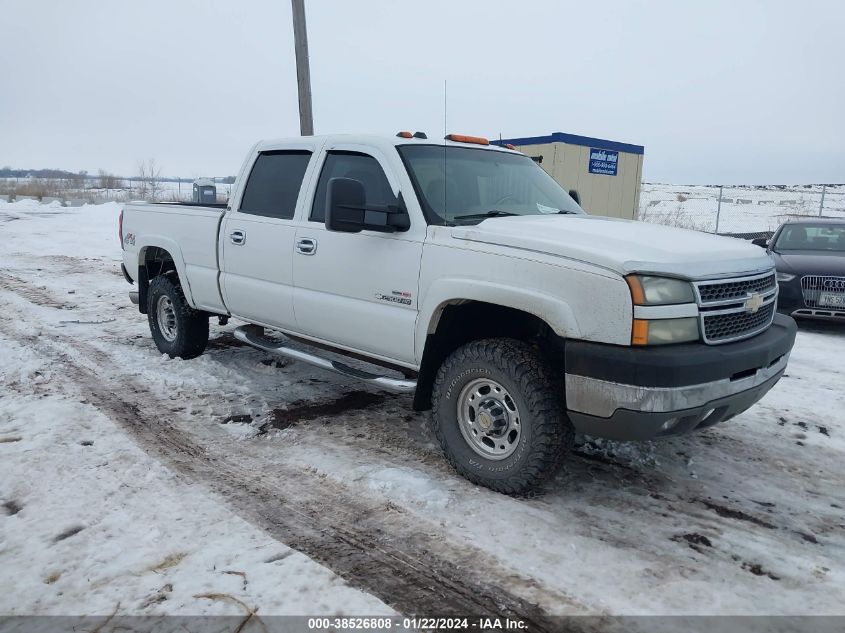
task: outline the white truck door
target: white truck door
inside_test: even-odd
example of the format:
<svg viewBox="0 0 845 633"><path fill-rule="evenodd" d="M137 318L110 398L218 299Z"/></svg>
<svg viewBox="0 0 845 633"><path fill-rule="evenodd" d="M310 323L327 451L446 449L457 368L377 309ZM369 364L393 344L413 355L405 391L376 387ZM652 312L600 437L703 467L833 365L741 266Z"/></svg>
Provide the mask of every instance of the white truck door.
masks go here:
<svg viewBox="0 0 845 633"><path fill-rule="evenodd" d="M392 186L384 168L391 169L386 159L369 149L351 145L335 147L326 154L314 192L310 209L306 209L297 232L293 268L295 286L294 299L298 332L343 347L410 365L414 365L414 335L418 306L418 280L425 228L412 220L411 230L405 232L383 233L368 231L345 233L327 231L324 224L327 186L329 179L336 177L354 178L364 184L367 203L395 204L399 181L394 173Z"/></svg>
<svg viewBox="0 0 845 633"><path fill-rule="evenodd" d="M248 321L288 329L295 328L292 279L292 257L296 226L293 219L301 195L302 183L313 154L307 149L260 152L256 157L242 194L224 220L221 230L221 286L226 304L231 314Z"/></svg>

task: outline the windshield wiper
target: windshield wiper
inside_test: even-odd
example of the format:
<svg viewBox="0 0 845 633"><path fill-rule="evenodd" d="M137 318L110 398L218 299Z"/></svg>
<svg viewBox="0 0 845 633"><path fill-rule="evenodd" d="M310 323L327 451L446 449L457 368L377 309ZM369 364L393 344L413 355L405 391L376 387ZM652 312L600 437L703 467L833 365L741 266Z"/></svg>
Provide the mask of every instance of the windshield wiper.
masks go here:
<svg viewBox="0 0 845 633"><path fill-rule="evenodd" d="M481 219L495 217L499 217L516 216L520 214L497 210L491 210L481 213L469 214L454 216L452 220L473 219Z"/></svg>

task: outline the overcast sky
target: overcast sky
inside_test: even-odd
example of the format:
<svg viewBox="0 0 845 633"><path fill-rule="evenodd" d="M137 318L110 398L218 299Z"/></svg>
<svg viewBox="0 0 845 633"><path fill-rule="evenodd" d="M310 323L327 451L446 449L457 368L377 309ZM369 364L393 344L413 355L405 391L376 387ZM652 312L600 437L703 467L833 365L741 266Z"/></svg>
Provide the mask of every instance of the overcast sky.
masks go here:
<svg viewBox="0 0 845 633"><path fill-rule="evenodd" d="M378 1L306 0L316 133L424 131L437 138L447 131L507 138L565 132L645 145L644 180L673 183L845 183L845 3L761 0L643 2L412 0ZM155 158L168 176L216 176L236 173L246 151L258 139L299 134L290 0L192 1L0 0L0 164L23 168L53 167L94 172L100 168L130 176L141 159ZM444 80L447 87L444 127Z"/></svg>

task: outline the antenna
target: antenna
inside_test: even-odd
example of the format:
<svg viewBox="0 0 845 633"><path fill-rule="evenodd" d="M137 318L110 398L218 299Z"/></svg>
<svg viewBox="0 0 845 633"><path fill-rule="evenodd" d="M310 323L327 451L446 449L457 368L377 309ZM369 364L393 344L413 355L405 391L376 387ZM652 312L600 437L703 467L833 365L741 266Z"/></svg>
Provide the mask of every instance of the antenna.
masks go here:
<svg viewBox="0 0 845 633"><path fill-rule="evenodd" d="M448 80L444 79L444 138L448 134L447 127L447 81Z"/></svg>
<svg viewBox="0 0 845 633"><path fill-rule="evenodd" d="M444 78L444 155L444 198L443 205L444 221L447 220L448 213L447 200L447 189L446 182L448 182L448 177L446 165L447 157L447 152L446 137L448 133L447 118L447 79Z"/></svg>

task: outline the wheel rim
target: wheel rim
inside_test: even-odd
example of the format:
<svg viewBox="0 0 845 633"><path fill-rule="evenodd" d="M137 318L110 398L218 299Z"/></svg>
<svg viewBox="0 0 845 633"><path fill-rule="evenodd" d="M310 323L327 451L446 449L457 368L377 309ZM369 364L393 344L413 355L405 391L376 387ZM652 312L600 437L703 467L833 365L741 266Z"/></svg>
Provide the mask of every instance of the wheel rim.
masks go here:
<svg viewBox="0 0 845 633"><path fill-rule="evenodd" d="M499 460L509 457L517 448L521 435L521 423L519 411L513 398L501 384L491 379L474 379L462 389L457 402L459 428L466 442L475 452L486 459Z"/></svg>
<svg viewBox="0 0 845 633"><path fill-rule="evenodd" d="M163 295L157 300L157 320L159 329L163 337L169 342L175 341L177 335L177 323L176 312L170 297Z"/></svg>

